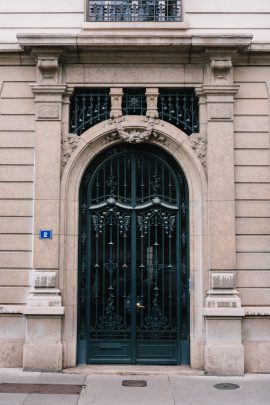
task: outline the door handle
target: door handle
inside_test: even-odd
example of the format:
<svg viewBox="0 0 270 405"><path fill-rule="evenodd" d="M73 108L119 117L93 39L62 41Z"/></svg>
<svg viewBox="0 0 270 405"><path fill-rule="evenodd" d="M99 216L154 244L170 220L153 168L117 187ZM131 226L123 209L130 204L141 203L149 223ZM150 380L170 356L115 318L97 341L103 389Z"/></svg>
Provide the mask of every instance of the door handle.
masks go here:
<svg viewBox="0 0 270 405"><path fill-rule="evenodd" d="M145 306L141 305L138 301L136 304L137 309L145 309Z"/></svg>

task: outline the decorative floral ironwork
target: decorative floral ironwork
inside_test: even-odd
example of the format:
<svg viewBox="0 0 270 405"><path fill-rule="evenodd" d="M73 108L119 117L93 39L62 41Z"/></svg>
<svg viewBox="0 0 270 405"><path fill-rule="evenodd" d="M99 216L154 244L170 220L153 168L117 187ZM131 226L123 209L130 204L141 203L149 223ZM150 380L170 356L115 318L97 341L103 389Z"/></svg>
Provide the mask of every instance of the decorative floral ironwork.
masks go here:
<svg viewBox="0 0 270 405"><path fill-rule="evenodd" d="M153 330L165 330L169 328L168 319L168 317L164 316L164 315L159 304L158 305L159 290L156 286L155 288L155 292L153 302L153 304L151 308L151 315L145 317L144 323L142 329Z"/></svg>
<svg viewBox="0 0 270 405"><path fill-rule="evenodd" d="M123 115L146 115L146 111L147 107L146 102L146 89L132 89L126 88L128 89L124 89L124 93L122 105Z"/></svg>
<svg viewBox="0 0 270 405"><path fill-rule="evenodd" d="M161 187L160 180L161 180L159 176L156 174L155 173L152 177L152 181L151 182L152 188L154 192L154 195L157 195L158 191L158 189L159 191Z"/></svg>
<svg viewBox="0 0 270 405"><path fill-rule="evenodd" d="M110 293L108 298L108 302L106 307L105 314L104 316L99 317L99 323L100 324L96 325L96 328L108 330L119 330L126 327L124 323L123 322L123 318L115 313L116 308L115 307L115 297L113 293Z"/></svg>
<svg viewBox="0 0 270 405"><path fill-rule="evenodd" d="M156 209L152 209L147 213L143 215L138 215L137 220L139 231L141 232L141 236L147 235L148 234L150 225L157 219L159 224L164 228L166 234L170 236L171 236L175 226L175 215L170 214L166 214L163 210Z"/></svg>
<svg viewBox="0 0 270 405"><path fill-rule="evenodd" d="M114 194L117 183L115 180L115 178L112 172L111 172L109 176L106 180L106 184L110 190L110 195L113 196L114 196Z"/></svg>
<svg viewBox="0 0 270 405"><path fill-rule="evenodd" d="M120 235L124 235L125 236L128 230L130 222L130 216L126 215L124 215L114 207L115 208L108 208L101 213L97 213L92 215L92 219L93 227L94 231L96 231L96 235L101 234L102 234L104 227L104 225L109 223L112 220L114 224L115 224L119 227L119 231Z"/></svg>

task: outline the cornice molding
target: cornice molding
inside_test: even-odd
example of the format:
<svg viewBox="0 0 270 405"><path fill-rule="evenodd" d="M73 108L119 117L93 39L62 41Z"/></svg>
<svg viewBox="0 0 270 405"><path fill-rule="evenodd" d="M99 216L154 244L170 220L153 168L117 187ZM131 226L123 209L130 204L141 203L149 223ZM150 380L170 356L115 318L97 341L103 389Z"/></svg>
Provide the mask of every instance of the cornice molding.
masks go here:
<svg viewBox="0 0 270 405"><path fill-rule="evenodd" d="M92 49L98 47L100 48L109 46L124 49L125 47L144 48L148 49L163 46L169 46L177 49L183 50L187 49L197 51L201 51L214 49L216 51L235 51L240 52L250 47L252 40L252 35L225 34L207 35L170 34L169 32L161 32L154 35L137 31L128 33L122 32L115 34L114 30L105 30L101 32L92 32L88 31L87 34L49 34L18 34L17 37L19 43L22 48L28 50L50 48L50 49L57 48L72 50L77 49L83 50Z"/></svg>
<svg viewBox="0 0 270 405"><path fill-rule="evenodd" d="M241 41L242 37L242 46L247 47L247 52L256 54L259 53L265 54L270 53L270 41L252 41L252 35L236 36L228 36L221 34L217 34L216 36L210 35L196 35L192 37L193 41L192 45L197 45L197 47L204 42L207 44L211 40L212 46L222 38L223 38L222 43L227 45L235 38ZM31 39L34 40L33 36L37 36L32 34L18 34L17 37L19 42L11 42L7 43L3 42L0 43L0 54L5 53L13 53L22 52L22 48L29 46ZM65 48L69 46L74 47L76 44L76 38L77 36L66 34L65 35L53 34L53 41L57 40L61 44L60 46ZM39 33L39 37L42 41L42 43L35 42L35 46L38 48L41 47L41 49L49 46L53 43L50 40L51 36L40 34ZM87 30L85 35L91 35L90 30ZM190 46L192 41L188 41ZM184 35L189 38L192 36ZM165 33L160 36L164 37ZM176 37L180 37L177 34ZM183 38L184 34L180 36L182 36Z"/></svg>
<svg viewBox="0 0 270 405"><path fill-rule="evenodd" d="M226 86L212 85L202 85L201 87L196 89L196 92L198 96L201 95L218 95L216 96L222 95L220 96L229 95L235 95L239 91L240 85L230 85Z"/></svg>

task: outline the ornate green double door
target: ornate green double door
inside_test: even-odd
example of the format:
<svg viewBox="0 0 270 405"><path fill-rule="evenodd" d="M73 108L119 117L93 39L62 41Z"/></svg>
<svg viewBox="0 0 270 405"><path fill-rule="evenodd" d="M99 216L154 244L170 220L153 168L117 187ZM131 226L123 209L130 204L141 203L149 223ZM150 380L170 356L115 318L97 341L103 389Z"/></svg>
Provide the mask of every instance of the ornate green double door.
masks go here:
<svg viewBox="0 0 270 405"><path fill-rule="evenodd" d="M188 241L188 191L184 174L171 158L161 150L145 145L122 145L102 153L88 168L83 178L80 191L79 282L78 345L78 363L189 364L189 334Z"/></svg>

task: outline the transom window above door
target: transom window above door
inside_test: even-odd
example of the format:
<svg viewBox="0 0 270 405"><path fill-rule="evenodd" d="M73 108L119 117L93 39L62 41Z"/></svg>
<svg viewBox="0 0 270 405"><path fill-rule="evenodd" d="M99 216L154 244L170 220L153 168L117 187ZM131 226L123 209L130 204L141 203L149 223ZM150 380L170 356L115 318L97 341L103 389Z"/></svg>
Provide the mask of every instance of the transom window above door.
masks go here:
<svg viewBox="0 0 270 405"><path fill-rule="evenodd" d="M176 126L188 135L199 132L199 110L198 99L193 88L160 88L157 94L157 111L159 118ZM70 111L70 132L79 135L98 123L109 119L112 106L112 99L114 96L110 88L76 88L71 98ZM147 109L147 88L123 88L117 96L120 100L119 108L121 115L138 115L145 116Z"/></svg>
<svg viewBox="0 0 270 405"><path fill-rule="evenodd" d="M127 21L140 22L154 21L163 22L161 21L169 22L182 21L182 0L87 0L87 20L90 22L129 22Z"/></svg>

